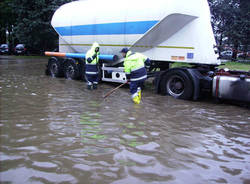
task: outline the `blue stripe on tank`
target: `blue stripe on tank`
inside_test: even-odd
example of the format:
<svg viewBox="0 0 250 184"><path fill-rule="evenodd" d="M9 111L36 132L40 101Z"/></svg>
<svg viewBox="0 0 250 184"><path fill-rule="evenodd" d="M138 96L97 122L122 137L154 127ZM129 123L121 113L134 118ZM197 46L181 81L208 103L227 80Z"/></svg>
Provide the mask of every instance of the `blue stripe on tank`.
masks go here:
<svg viewBox="0 0 250 184"><path fill-rule="evenodd" d="M108 35L129 34L143 34L146 32L155 25L158 21L154 20L152 21L142 21L130 22L110 23L97 24L83 25L71 26L59 27L55 27L55 29L61 36L65 36L90 35Z"/></svg>

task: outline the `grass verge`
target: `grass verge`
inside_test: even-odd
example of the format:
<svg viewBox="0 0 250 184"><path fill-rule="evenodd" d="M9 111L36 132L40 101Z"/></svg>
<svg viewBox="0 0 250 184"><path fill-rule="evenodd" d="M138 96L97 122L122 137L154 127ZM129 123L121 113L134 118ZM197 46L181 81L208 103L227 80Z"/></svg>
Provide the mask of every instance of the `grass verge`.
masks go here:
<svg viewBox="0 0 250 184"><path fill-rule="evenodd" d="M225 65L221 65L217 68L227 68L231 70L237 70L246 71L250 71L250 65L249 63L245 63L231 62L226 62Z"/></svg>
<svg viewBox="0 0 250 184"><path fill-rule="evenodd" d="M250 64L248 63L231 62L230 62L226 62L221 65L217 67L220 68L227 68L231 70L237 70L246 71L250 71ZM187 63L173 63L172 65L171 63L171 68L180 67L191 67L193 66Z"/></svg>

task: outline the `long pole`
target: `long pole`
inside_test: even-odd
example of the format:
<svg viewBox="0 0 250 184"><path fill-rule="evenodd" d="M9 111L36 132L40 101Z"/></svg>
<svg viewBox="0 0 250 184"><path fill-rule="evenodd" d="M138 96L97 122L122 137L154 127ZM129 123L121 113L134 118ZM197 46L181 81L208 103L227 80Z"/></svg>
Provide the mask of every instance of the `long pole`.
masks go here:
<svg viewBox="0 0 250 184"><path fill-rule="evenodd" d="M121 87L128 83L127 81L126 83L124 83L115 88L110 91L105 95L104 95L103 99L104 97L104 99L110 95L115 91Z"/></svg>

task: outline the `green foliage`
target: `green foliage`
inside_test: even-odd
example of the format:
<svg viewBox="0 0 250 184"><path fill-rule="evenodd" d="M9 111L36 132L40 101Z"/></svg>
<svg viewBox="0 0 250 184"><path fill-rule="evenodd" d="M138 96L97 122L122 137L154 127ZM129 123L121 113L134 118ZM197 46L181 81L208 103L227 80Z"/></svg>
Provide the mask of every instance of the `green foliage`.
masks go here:
<svg viewBox="0 0 250 184"><path fill-rule="evenodd" d="M245 47L243 48L245 52L246 50L247 52L247 46L250 45L250 13L250 5L249 0L241 0L240 3L240 7L239 5L240 11L240 24L239 22L241 33L240 31L241 37L241 42Z"/></svg>
<svg viewBox="0 0 250 184"><path fill-rule="evenodd" d="M55 32L51 26L50 27L50 22L54 12L59 6L65 3L69 2L69 0L38 0L34 1L24 0L13 0L14 4L13 8L17 15L17 22L14 27L14 32L19 41L26 44L29 47L34 48L53 49L56 45L57 36ZM14 5L18 4L18 6Z"/></svg>
<svg viewBox="0 0 250 184"><path fill-rule="evenodd" d="M0 3L0 14L1 18L0 21L1 27L6 24L11 27L10 31L13 32L13 37L17 39L19 43L24 43L29 48L41 50L50 49L57 47L57 42L58 38L57 35L53 29L50 24L51 19L56 9L63 4L73 1L71 0L37 0L33 1L25 0L5 0ZM7 30L6 25L3 29Z"/></svg>
<svg viewBox="0 0 250 184"><path fill-rule="evenodd" d="M1 0L0 3L0 43L6 43L6 31L7 29L10 33L13 25L15 21L15 17L16 17L14 12L12 11L11 7L12 1L10 0Z"/></svg>
<svg viewBox="0 0 250 184"><path fill-rule="evenodd" d="M247 46L250 45L249 35L250 33L250 5L249 0L208 0L210 7L212 16L212 20L211 20L214 32L216 36L217 43L220 47L224 44L233 45L234 47L234 51L237 51L240 45L245 45L245 51L247 50ZM236 57L236 52L234 52L234 57ZM221 49L221 47L218 48Z"/></svg>

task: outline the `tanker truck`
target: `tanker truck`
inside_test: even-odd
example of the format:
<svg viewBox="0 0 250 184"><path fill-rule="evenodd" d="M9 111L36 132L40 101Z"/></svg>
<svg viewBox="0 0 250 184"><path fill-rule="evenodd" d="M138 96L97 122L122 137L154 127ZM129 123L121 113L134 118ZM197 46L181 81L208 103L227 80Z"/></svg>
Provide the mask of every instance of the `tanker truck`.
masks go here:
<svg viewBox="0 0 250 184"><path fill-rule="evenodd" d="M85 80L85 54L94 42L100 43L100 62L99 66L100 74L100 81L123 83L127 81L123 66L123 60L119 52L122 48L127 47L133 52L139 52L145 55L151 60L151 64L147 69L149 78L153 77L155 91L160 94L173 96L175 98L189 100L197 100L205 95L209 95L219 99L226 99L246 102L250 103L250 72L222 70L216 69L221 63L215 49L215 41L210 21L210 11L207 1L203 0L156 0L152 1L138 0L126 0L126 2L117 0L86 0L84 1L76 1L63 5L57 9L52 18L51 25L59 36L59 52L45 52L45 55L51 56L48 61L46 72L49 75L57 77L64 77L68 79L80 79ZM188 63L190 67L182 67L172 68L171 64L177 62Z"/></svg>

